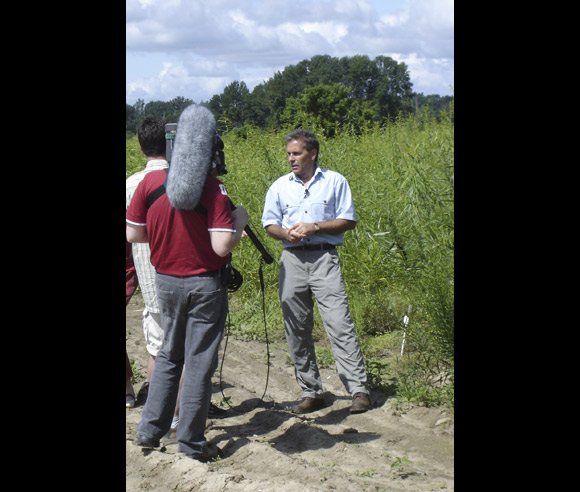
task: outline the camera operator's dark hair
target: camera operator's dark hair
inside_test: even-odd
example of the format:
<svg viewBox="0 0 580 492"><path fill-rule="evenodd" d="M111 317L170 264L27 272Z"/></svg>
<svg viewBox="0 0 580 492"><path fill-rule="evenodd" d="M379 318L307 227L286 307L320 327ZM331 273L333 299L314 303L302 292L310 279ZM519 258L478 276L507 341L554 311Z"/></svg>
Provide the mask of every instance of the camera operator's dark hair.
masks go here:
<svg viewBox="0 0 580 492"><path fill-rule="evenodd" d="M318 150L317 151L316 161L317 163L319 152L319 142L314 134L303 129L297 129L287 134L285 138L287 143L293 140L300 140L304 141L306 148L309 152L314 149Z"/></svg>
<svg viewBox="0 0 580 492"><path fill-rule="evenodd" d="M146 156L156 156L165 155L166 151L166 145L165 130L166 120L162 117L146 117L138 128L138 140L142 150Z"/></svg>

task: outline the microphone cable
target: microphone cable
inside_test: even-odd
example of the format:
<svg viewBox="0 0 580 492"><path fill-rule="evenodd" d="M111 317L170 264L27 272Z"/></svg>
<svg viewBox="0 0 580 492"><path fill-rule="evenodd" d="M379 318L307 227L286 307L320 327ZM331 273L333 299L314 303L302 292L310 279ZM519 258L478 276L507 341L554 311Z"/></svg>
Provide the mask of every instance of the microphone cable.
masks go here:
<svg viewBox="0 0 580 492"><path fill-rule="evenodd" d="M265 287L263 275L263 266L264 258L260 259L259 273L260 285L262 296L262 305L264 328L266 344L267 362L267 371L265 387L262 396L254 407L244 412L234 409L230 404L224 393L222 375L230 331L230 321L229 304L228 302L227 323L227 327L225 341L220 369L219 381L220 383L220 391L223 397L223 401L227 404L229 408L240 414L243 414L254 410L262 403L267 391L269 382L270 364L270 357L265 308Z"/></svg>

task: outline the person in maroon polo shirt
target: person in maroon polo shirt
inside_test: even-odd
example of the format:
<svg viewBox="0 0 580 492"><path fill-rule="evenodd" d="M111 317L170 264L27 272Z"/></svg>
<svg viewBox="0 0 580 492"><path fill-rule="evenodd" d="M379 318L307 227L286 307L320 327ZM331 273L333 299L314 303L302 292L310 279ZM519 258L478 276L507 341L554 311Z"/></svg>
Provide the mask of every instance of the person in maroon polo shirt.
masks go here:
<svg viewBox="0 0 580 492"><path fill-rule="evenodd" d="M183 111L178 122L174 148L168 173L162 170L149 173L138 186L126 212L127 238L130 242L149 242L152 263L156 271L156 287L165 339L156 359L141 420L137 428L138 444L146 448L158 447L160 438L169 430L176 402L180 376L183 368L184 376L180 400L180 420L177 430L178 452L200 461L208 461L218 456L221 450L210 448L204 436L212 389L211 378L218 364L218 350L223 334L227 312L228 295L224 268L230 263L231 251L238 245L248 221L248 212L241 206L233 210L224 184L210 172L216 153L216 127L214 115L206 107L191 105ZM148 207L147 198L164 183L166 191Z"/></svg>

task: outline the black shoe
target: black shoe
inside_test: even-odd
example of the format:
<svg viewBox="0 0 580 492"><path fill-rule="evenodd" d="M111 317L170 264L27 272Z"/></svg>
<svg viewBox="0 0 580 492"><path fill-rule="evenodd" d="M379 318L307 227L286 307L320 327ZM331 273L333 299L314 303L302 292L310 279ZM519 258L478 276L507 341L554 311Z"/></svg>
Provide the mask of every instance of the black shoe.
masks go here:
<svg viewBox="0 0 580 492"><path fill-rule="evenodd" d="M160 441L157 439L147 437L142 435L138 435L137 442L137 444L143 448L148 449L153 449L160 446Z"/></svg>
<svg viewBox="0 0 580 492"><path fill-rule="evenodd" d="M208 414L208 418L222 418L228 416L228 411L224 409L222 409L218 407L213 404L210 404L210 406Z"/></svg>
<svg viewBox="0 0 580 492"><path fill-rule="evenodd" d="M292 413L301 414L308 413L325 408L326 406L324 399L320 398L304 397L299 405L292 406L290 410Z"/></svg>
<svg viewBox="0 0 580 492"><path fill-rule="evenodd" d="M215 446L208 446L208 453L202 453L187 455L190 458L203 463L207 463L223 457L223 452L219 447Z"/></svg>

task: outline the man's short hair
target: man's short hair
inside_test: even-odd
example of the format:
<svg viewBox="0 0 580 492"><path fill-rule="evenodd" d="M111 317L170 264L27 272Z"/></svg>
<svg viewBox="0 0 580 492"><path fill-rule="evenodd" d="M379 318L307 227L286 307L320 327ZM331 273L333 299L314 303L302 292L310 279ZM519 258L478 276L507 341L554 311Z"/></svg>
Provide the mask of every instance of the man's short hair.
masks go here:
<svg viewBox="0 0 580 492"><path fill-rule="evenodd" d="M316 161L318 160L319 150L319 142L314 134L303 129L297 129L287 134L285 138L287 144L288 142L295 140L302 140L305 144L307 151L309 152L314 149L318 150L317 151Z"/></svg>
<svg viewBox="0 0 580 492"><path fill-rule="evenodd" d="M146 117L138 127L137 135L139 143L143 152L147 156L158 156L165 155L166 151L165 125L167 121L162 117Z"/></svg>

